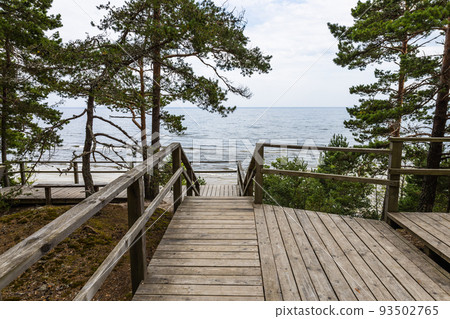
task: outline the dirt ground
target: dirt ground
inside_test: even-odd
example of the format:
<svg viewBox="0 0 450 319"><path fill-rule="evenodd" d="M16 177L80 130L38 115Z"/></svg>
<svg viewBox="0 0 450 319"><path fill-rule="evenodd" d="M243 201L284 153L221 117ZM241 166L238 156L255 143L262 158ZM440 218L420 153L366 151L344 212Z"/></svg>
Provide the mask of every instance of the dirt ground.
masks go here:
<svg viewBox="0 0 450 319"><path fill-rule="evenodd" d="M126 204L109 204L95 216L66 239L2 291L2 300L72 300L126 232L128 228ZM72 206L45 206L43 207L29 207L15 208L7 212L0 213L0 255L7 250L68 210ZM131 300L131 284L129 258L128 252L122 258L94 298L94 300ZM173 215L172 211L165 212L164 208L157 210L146 226L151 228L146 232L148 259L150 260L164 233ZM152 226L151 226L162 214L164 215Z"/></svg>

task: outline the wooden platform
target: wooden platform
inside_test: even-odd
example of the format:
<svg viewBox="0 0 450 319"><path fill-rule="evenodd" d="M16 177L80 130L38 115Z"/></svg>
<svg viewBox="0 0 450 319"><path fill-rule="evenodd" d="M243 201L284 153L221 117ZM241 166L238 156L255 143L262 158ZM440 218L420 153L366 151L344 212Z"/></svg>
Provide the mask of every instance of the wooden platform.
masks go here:
<svg viewBox="0 0 450 319"><path fill-rule="evenodd" d="M84 199L84 187L74 187L70 188L60 187L52 188L52 203L57 205L66 204L76 204L80 202ZM22 205L45 205L45 192L43 188L35 188L31 186L24 186L19 194L14 197L14 203ZM237 186L232 184L222 185L209 184L201 186L201 196L215 196L219 197L224 196L238 196L237 190ZM124 191L116 197L112 202L126 202L127 198L126 191ZM17 188L7 187L9 188L0 188L0 193L5 194Z"/></svg>
<svg viewBox="0 0 450 319"><path fill-rule="evenodd" d="M179 208L169 226L149 265L147 278L135 295L133 300L264 300L264 296L253 209L251 197L233 197L223 198L217 197L203 198L196 198L187 198Z"/></svg>
<svg viewBox="0 0 450 319"><path fill-rule="evenodd" d="M147 279L142 283L133 300L403 300L450 300L450 274L435 263L384 222L262 205L253 206L251 198L241 197L217 198L196 197L186 199L179 208L149 265Z"/></svg>
<svg viewBox="0 0 450 319"><path fill-rule="evenodd" d="M436 254L446 262L450 264L450 214L446 213L391 213L387 216L398 225L406 230L421 240L429 250Z"/></svg>
<svg viewBox="0 0 450 319"><path fill-rule="evenodd" d="M75 187L71 188L61 187L52 188L52 204L59 205L68 205L77 204L85 198L84 187ZM31 186L23 186L18 194L14 196L13 200L15 204L24 205L45 205L46 202L45 197L45 190L42 188L35 188ZM124 191L115 198L112 202L125 202L127 198L126 191ZM18 188L7 187L9 188L1 188L0 191L2 194L6 194Z"/></svg>

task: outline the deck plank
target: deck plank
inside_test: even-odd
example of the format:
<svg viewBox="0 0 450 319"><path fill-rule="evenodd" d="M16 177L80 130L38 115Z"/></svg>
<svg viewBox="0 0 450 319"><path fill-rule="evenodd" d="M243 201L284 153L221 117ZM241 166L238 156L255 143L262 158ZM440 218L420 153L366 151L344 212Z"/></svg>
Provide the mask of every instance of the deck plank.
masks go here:
<svg viewBox="0 0 450 319"><path fill-rule="evenodd" d="M266 300L273 301L278 301L283 300L276 267L272 248L263 209L261 205L255 205L255 215L256 227L258 235L258 243L260 255L262 276L265 295Z"/></svg>
<svg viewBox="0 0 450 319"><path fill-rule="evenodd" d="M280 232L280 230L274 212L273 207L268 205L263 205L268 230L278 274L283 300L300 300L300 296L297 285L284 245Z"/></svg>
<svg viewBox="0 0 450 319"><path fill-rule="evenodd" d="M436 300L444 300L449 297L447 293L416 265L413 261L409 259L407 255L403 253L401 249L385 238L386 237L370 224L367 220L355 219L372 237L376 241L381 245L384 249L411 277L432 297Z"/></svg>
<svg viewBox="0 0 450 319"><path fill-rule="evenodd" d="M408 301L414 301L414 299L395 277L390 272L385 266L366 245L349 226L341 216L329 214L336 225L347 238L355 249L388 290L395 300ZM370 247L373 243L369 243Z"/></svg>
<svg viewBox="0 0 450 319"><path fill-rule="evenodd" d="M308 272L320 300L323 301L330 301L339 300L331 285L325 273L322 268L320 263L309 240L306 235L293 209L288 208L284 208L285 212L288 217L287 219L291 228L295 240L299 249L302 254L302 257L306 265L308 265Z"/></svg>
<svg viewBox="0 0 450 319"><path fill-rule="evenodd" d="M358 300L375 300L374 296L351 262L337 243L320 218L315 212L311 212L306 215L309 217L311 223L315 228L323 243L344 277Z"/></svg>
<svg viewBox="0 0 450 319"><path fill-rule="evenodd" d="M346 222L360 238L378 258L398 281L411 295L415 300L430 301L434 299L414 280L413 275L409 273L399 265L398 261L396 260L399 256L395 259L385 250L386 248L376 239L372 238L366 229L359 224L355 219L345 219ZM365 220L364 225L368 225Z"/></svg>
<svg viewBox="0 0 450 319"><path fill-rule="evenodd" d="M301 300L306 300L311 301L320 300L314 287L314 285L308 272L308 268L303 259L293 235L289 224L287 220L285 211L279 207L274 207L275 215L276 218L281 231L281 235L285 245L287 255L289 259L294 277L296 281Z"/></svg>
<svg viewBox="0 0 450 319"><path fill-rule="evenodd" d="M437 232L434 228L427 224L423 223L417 222L417 218L415 218L407 213L390 213L389 218L402 227L416 236L420 239L425 243L427 247L444 259L446 262L450 263L450 235L443 238L440 236L440 232ZM441 214L436 216L442 216Z"/></svg>
<svg viewBox="0 0 450 319"><path fill-rule="evenodd" d="M355 293L342 274L340 268L328 251L323 243L321 238L314 228L308 217L308 213L301 210L295 210L297 216L305 231L306 236L308 237L315 252L321 264L322 268L325 272L339 300L357 300Z"/></svg>
<svg viewBox="0 0 450 319"><path fill-rule="evenodd" d="M382 301L391 301L395 300L377 276L351 244L350 240L345 235L337 226L328 214L317 213L327 228L350 261L354 266L376 299Z"/></svg>
<svg viewBox="0 0 450 319"><path fill-rule="evenodd" d="M251 197L224 197L234 195L231 185L211 186L203 188L203 195L210 191L211 197L190 197L185 199L173 218L149 264L147 277L134 296L134 300L401 300L450 300L450 275L396 232L383 222L265 205L253 205ZM430 219L426 225L435 225L435 219ZM438 226L439 231L443 232L444 227Z"/></svg>

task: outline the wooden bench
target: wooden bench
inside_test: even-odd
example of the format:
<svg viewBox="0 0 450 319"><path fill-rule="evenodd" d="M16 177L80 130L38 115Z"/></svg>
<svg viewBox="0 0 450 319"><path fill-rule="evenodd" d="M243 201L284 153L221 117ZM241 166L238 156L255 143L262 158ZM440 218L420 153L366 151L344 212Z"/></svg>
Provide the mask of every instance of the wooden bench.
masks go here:
<svg viewBox="0 0 450 319"><path fill-rule="evenodd" d="M51 192L52 188L83 188L86 186L82 184L77 184L59 183L61 184L55 183L50 184L44 183L40 183L38 184L33 185L34 188L44 188L45 192L45 197L46 205L51 205L52 203L52 199ZM107 185L107 183L95 183L94 185L94 189L97 193L100 187L103 187Z"/></svg>
<svg viewBox="0 0 450 319"><path fill-rule="evenodd" d="M423 242L426 248L425 252L429 255L435 254L449 264L450 264L450 214L446 213L420 213L412 212L410 213L389 213L388 216L391 221L415 236Z"/></svg>

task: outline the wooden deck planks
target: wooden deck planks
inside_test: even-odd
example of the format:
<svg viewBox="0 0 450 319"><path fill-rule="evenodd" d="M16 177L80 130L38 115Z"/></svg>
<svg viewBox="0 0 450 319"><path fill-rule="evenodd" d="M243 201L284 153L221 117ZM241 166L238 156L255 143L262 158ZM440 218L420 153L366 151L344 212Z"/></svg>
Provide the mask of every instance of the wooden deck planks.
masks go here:
<svg viewBox="0 0 450 319"><path fill-rule="evenodd" d="M349 260L366 284L366 285L376 300L386 300L390 301L395 300L377 276L357 251L331 218L329 214L317 213L328 230Z"/></svg>
<svg viewBox="0 0 450 319"><path fill-rule="evenodd" d="M290 225L293 235L303 259L308 270L309 275L314 286L319 300L323 301L324 300L339 300L325 273L310 242L293 209L284 208L285 211L288 218L287 219Z"/></svg>
<svg viewBox="0 0 450 319"><path fill-rule="evenodd" d="M401 284L397 280L371 250L354 232L345 221L347 219L340 216L339 215L329 215L340 230L347 238L355 249L384 285L395 300L411 301L414 299ZM369 246L377 244L375 243L369 243Z"/></svg>
<svg viewBox="0 0 450 319"><path fill-rule="evenodd" d="M61 187L53 187L52 190L52 204L77 204L85 199L84 187L67 188ZM22 188L20 193L14 197L15 204L32 205L30 204L45 205L45 190L42 188L34 188L31 186L26 186ZM127 199L126 191L119 194L112 202L125 202ZM3 194L7 193L12 188L8 187L9 188L0 188L0 192Z"/></svg>
<svg viewBox="0 0 450 319"><path fill-rule="evenodd" d="M339 245L323 223L319 216L313 212L309 212L307 215L311 223L319 235L329 254L335 262L349 286L358 300L375 300L374 296L360 275Z"/></svg>
<svg viewBox="0 0 450 319"><path fill-rule="evenodd" d="M448 263L450 263L450 228L445 233L445 228L443 231L432 225L438 220L444 219L447 220L447 216L442 213L423 213L424 217L419 213L390 213L389 218L424 242L425 245L431 250L438 255ZM434 214L434 222L429 216L425 216L429 214Z"/></svg>
<svg viewBox="0 0 450 319"><path fill-rule="evenodd" d="M80 202L85 198L84 187L68 188L54 187L52 190L52 202L55 204L76 204ZM23 204L34 204L45 205L45 192L43 188L34 188L31 186L26 186L22 188L21 193L15 196L16 203ZM200 195L209 197L213 196L222 197L238 197L237 189L237 185L231 184L221 185L207 184L200 186ZM126 201L127 197L126 191L124 191L115 198L113 202L122 202ZM7 188L0 188L0 193L5 194L13 188L9 187ZM185 193L185 186L183 186L183 190Z"/></svg>
<svg viewBox="0 0 450 319"><path fill-rule="evenodd" d="M308 213L300 210L295 210L296 214L301 224L305 231L306 236L308 237L315 252L321 264L322 268L325 272L339 300L357 300L357 299L353 290L349 285L341 272L343 266L338 264L337 260L331 256L323 243L321 238L314 228L314 227L308 217Z"/></svg>
<svg viewBox="0 0 450 319"><path fill-rule="evenodd" d="M315 290L314 285L308 272L308 267L303 260L302 255L297 245L289 224L288 220L287 220L285 211L280 207L274 207L275 216L279 226L286 251L298 289L302 301L303 300L318 300L319 298Z"/></svg>
<svg viewBox="0 0 450 319"><path fill-rule="evenodd" d="M282 294L284 300L300 300L300 296L299 292L286 251L281 235L282 231L277 223L273 207L265 204L263 207L273 253L274 253L274 258Z"/></svg>
<svg viewBox="0 0 450 319"><path fill-rule="evenodd" d="M187 197L175 214L149 265L147 278L134 296L134 300L403 300L450 300L450 275L444 270L383 222L265 205L254 205L251 197L234 197L233 189L226 185L216 187L202 188L202 197ZM433 226L436 220L430 219L426 225ZM439 232L445 230L440 225Z"/></svg>
<svg viewBox="0 0 450 319"><path fill-rule="evenodd" d="M251 199L247 198L240 198L236 200L230 196L228 200L211 197L207 199L197 198L189 198L184 201L172 220L148 267L148 276L135 295L134 300L264 300L264 294L254 215ZM228 187L222 186L211 189L212 195L217 196L231 194ZM206 189L206 195L210 190Z"/></svg>
<svg viewBox="0 0 450 319"><path fill-rule="evenodd" d="M415 280L413 276L418 274L410 274L404 269L398 261L402 256L400 255L395 257L395 260L385 249L391 247L389 244L388 247L384 246L378 237L372 238L369 233L368 227L362 227L360 223L362 223L367 226L367 221L360 219L359 223L354 219L346 219L347 223L360 238L378 258L398 281L410 294L415 300L434 300Z"/></svg>
<svg viewBox="0 0 450 319"><path fill-rule="evenodd" d="M274 256L265 219L264 211L261 205L256 205L254 209L255 213L256 228L258 235L258 245L260 256L261 269L266 300L275 301L283 300L282 297Z"/></svg>

